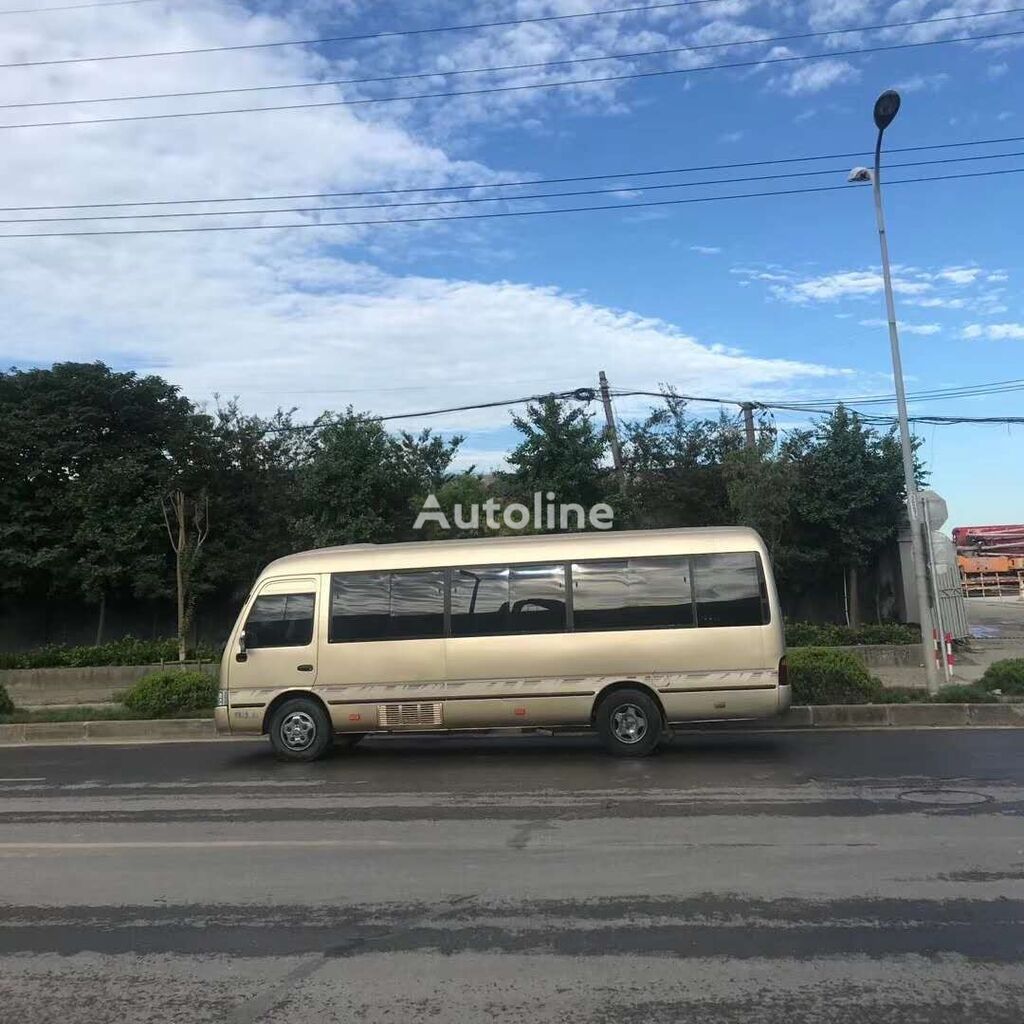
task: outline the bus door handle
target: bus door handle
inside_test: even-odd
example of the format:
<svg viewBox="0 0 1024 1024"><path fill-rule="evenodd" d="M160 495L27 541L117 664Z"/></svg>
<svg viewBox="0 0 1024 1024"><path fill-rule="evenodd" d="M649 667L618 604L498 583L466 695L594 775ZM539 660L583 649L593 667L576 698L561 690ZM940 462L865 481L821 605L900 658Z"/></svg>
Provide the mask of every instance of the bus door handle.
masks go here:
<svg viewBox="0 0 1024 1024"><path fill-rule="evenodd" d="M303 672L309 672L314 670L314 666L311 664L302 664L297 666L297 670Z"/></svg>

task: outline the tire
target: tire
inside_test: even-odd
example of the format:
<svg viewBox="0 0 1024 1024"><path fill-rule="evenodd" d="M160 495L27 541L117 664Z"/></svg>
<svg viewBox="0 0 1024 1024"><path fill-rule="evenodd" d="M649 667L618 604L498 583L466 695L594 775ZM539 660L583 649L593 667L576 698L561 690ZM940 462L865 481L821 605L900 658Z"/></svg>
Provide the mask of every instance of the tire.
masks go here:
<svg viewBox="0 0 1024 1024"><path fill-rule="evenodd" d="M663 729L663 722L660 708L653 698L641 689L622 689L613 692L602 700L598 707L596 715L596 726L607 751L614 756L625 757L641 757L649 755L658 745Z"/></svg>
<svg viewBox="0 0 1024 1024"><path fill-rule="evenodd" d="M312 698L299 696L285 701L273 712L268 730L271 743L275 753L281 760L308 762L321 758L331 747L334 739L332 721L320 702Z"/></svg>

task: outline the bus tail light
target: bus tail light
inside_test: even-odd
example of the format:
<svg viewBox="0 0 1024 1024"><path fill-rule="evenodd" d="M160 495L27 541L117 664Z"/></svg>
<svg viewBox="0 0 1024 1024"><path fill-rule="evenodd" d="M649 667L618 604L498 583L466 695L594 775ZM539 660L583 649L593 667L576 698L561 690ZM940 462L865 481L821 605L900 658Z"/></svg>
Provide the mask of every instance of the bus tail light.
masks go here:
<svg viewBox="0 0 1024 1024"><path fill-rule="evenodd" d="M778 685L783 686L788 684L788 672L787 659L785 655L783 655L779 662L778 671Z"/></svg>

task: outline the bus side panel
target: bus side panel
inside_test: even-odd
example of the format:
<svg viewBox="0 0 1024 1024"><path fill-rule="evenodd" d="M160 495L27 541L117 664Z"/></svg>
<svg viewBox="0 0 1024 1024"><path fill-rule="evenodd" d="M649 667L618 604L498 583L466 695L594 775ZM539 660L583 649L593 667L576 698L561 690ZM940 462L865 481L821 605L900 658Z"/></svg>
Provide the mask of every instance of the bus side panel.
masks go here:
<svg viewBox="0 0 1024 1024"><path fill-rule="evenodd" d="M472 637L446 640L448 669L451 680L508 680L513 668L516 678L551 679L557 690L573 690L572 677L617 677L624 680L684 673L716 673L711 685L725 689L743 685L746 673L777 668L777 661L765 656L765 633L773 627L752 626L696 629L628 630L515 636ZM670 680L657 680L657 687L675 685Z"/></svg>

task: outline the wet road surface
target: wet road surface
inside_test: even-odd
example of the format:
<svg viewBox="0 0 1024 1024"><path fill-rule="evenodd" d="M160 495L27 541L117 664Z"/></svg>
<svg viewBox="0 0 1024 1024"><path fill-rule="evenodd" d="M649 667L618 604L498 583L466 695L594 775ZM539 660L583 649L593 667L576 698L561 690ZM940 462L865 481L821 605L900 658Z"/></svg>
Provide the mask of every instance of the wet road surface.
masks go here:
<svg viewBox="0 0 1024 1024"><path fill-rule="evenodd" d="M21 1024L133 1022L531 1022L756 1022L760 1024L1022 1022L1024 1012L1024 731L970 730L680 734L657 757L637 762L607 759L588 737L380 739L312 765L280 765L262 742L0 748L0 1019Z"/></svg>

